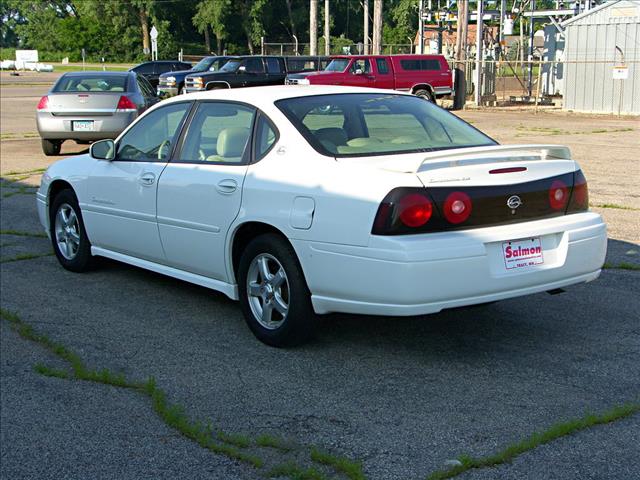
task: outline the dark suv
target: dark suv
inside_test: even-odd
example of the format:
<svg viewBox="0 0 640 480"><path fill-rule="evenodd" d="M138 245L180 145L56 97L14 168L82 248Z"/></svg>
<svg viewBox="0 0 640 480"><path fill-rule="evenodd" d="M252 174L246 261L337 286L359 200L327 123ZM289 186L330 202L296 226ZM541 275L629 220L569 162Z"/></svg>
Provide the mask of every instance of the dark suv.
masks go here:
<svg viewBox="0 0 640 480"><path fill-rule="evenodd" d="M270 85L283 85L287 73L295 72L312 69L314 70L321 69L327 60L320 57L293 57L271 56L240 56L231 58L219 71L187 75L185 82L185 89L187 93L221 88L231 88Z"/></svg>
<svg viewBox="0 0 640 480"><path fill-rule="evenodd" d="M193 68L190 63L178 61L150 61L139 64L129 70L143 76L144 76L155 89L158 85L160 75L169 72L178 71Z"/></svg>
<svg viewBox="0 0 640 480"><path fill-rule="evenodd" d="M198 63L188 70L183 70L170 72L160 75L157 91L158 95L162 97L170 97L184 92L185 78L189 75L202 72L218 72L228 60L235 57L225 56L207 56L200 60Z"/></svg>

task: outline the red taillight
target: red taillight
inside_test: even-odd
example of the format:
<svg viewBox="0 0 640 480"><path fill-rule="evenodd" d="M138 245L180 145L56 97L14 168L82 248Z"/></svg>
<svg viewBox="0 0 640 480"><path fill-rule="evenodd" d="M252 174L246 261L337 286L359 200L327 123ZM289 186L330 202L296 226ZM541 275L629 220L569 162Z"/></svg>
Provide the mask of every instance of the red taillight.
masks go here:
<svg viewBox="0 0 640 480"><path fill-rule="evenodd" d="M136 104L128 97L126 96L121 96L118 102L117 109L118 110L136 110L137 108Z"/></svg>
<svg viewBox="0 0 640 480"><path fill-rule="evenodd" d="M580 169L574 175L574 183L571 195L571 197L567 213L570 213L588 210L588 187L586 179Z"/></svg>
<svg viewBox="0 0 640 480"><path fill-rule="evenodd" d="M566 208L569 198L568 189L565 183L559 180L554 180L551 185L549 192L549 203L552 209L557 210L562 210Z"/></svg>
<svg viewBox="0 0 640 480"><path fill-rule="evenodd" d="M456 191L449 194L444 202L443 215L449 223L456 224L462 223L468 219L472 210L472 202L470 197L465 192Z"/></svg>
<svg viewBox="0 0 640 480"><path fill-rule="evenodd" d="M48 96L43 96L40 100L37 106L37 110L44 110L48 109L49 105L49 103Z"/></svg>
<svg viewBox="0 0 640 480"><path fill-rule="evenodd" d="M399 202L399 217L402 223L407 226L413 228L420 227L427 223L431 217L433 210L431 201L423 195L416 193L405 195Z"/></svg>

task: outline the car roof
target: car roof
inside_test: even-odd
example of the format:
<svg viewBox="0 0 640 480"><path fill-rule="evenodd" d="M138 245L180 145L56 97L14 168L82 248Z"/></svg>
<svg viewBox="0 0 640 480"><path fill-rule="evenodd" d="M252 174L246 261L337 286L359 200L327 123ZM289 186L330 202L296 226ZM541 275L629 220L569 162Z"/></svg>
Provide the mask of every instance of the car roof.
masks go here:
<svg viewBox="0 0 640 480"><path fill-rule="evenodd" d="M248 103L258 106L272 104L278 100L308 96L335 94L362 93L381 93L397 95L412 95L408 93L393 90L359 87L320 85L279 85L275 86L266 86L231 89L216 89L208 91L190 93L186 95L179 95L163 101L162 105L170 102L183 101L191 99L198 100L227 100Z"/></svg>
<svg viewBox="0 0 640 480"><path fill-rule="evenodd" d="M69 72L64 73L64 76L77 76L81 77L88 74L90 75L94 75L98 74L104 76L127 76L132 73L129 71L112 71L92 70L83 71Z"/></svg>

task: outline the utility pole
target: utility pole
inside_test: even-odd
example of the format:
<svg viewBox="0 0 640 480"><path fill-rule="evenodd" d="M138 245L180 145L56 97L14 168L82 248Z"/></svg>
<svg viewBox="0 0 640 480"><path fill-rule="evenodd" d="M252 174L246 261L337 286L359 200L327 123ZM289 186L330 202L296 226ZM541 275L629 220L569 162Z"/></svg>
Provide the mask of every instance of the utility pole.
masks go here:
<svg viewBox="0 0 640 480"><path fill-rule="evenodd" d="M419 45L417 53L422 54L424 53L424 17L423 19L424 13L424 1L420 0L419 3Z"/></svg>
<svg viewBox="0 0 640 480"><path fill-rule="evenodd" d="M482 98L482 73L483 51L483 21L484 9L483 0L478 0L477 5L477 17L476 40L476 66L475 97L476 105L480 106Z"/></svg>
<svg viewBox="0 0 640 480"><path fill-rule="evenodd" d="M456 62L456 77L457 81L455 85L455 92L456 108L463 108L466 100L466 60L468 32L469 4L468 0L458 0L457 5L458 11L457 15L456 48L455 54Z"/></svg>
<svg viewBox="0 0 640 480"><path fill-rule="evenodd" d="M309 28L310 34L310 55L315 56L318 54L317 45L317 14L318 0L310 0L310 24Z"/></svg>
<svg viewBox="0 0 640 480"><path fill-rule="evenodd" d="M529 54L529 58L528 81L528 94L530 98L532 94L533 68L534 40L534 17L536 5L536 0L531 0L531 15L529 24L530 24Z"/></svg>
<svg viewBox="0 0 640 480"><path fill-rule="evenodd" d="M373 55L380 55L382 48L382 11L383 7L382 0L374 0L373 32Z"/></svg>
<svg viewBox="0 0 640 480"><path fill-rule="evenodd" d="M325 49L325 55L328 56L330 55L330 13L329 0L325 0L324 23L324 27Z"/></svg>
<svg viewBox="0 0 640 480"><path fill-rule="evenodd" d="M498 38L500 47L500 51L502 51L503 32L504 26L503 28L506 6L506 0L500 0L500 18L499 27Z"/></svg>
<svg viewBox="0 0 640 480"><path fill-rule="evenodd" d="M369 54L369 5L368 0L363 0L364 22L364 54L367 55Z"/></svg>

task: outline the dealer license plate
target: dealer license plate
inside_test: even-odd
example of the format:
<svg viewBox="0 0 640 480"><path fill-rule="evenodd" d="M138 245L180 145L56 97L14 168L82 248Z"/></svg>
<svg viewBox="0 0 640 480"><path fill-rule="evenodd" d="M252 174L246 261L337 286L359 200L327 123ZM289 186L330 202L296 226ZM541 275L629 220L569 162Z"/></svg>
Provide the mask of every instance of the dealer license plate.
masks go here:
<svg viewBox="0 0 640 480"><path fill-rule="evenodd" d="M508 270L530 267L544 263L543 252L540 238L536 237L527 239L507 241L502 244L503 257L507 271Z"/></svg>
<svg viewBox="0 0 640 480"><path fill-rule="evenodd" d="M72 123L72 127L73 131L93 131L94 129L94 121L73 121Z"/></svg>

